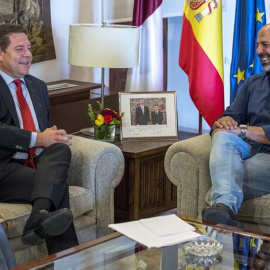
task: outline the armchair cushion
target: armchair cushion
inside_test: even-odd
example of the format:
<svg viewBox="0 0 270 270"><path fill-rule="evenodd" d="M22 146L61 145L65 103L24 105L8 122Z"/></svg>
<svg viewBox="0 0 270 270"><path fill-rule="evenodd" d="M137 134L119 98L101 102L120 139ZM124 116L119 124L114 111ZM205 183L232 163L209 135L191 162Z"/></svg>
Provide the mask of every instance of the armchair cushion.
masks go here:
<svg viewBox="0 0 270 270"><path fill-rule="evenodd" d="M257 198L244 201L237 215L238 218L243 221L259 224L270 226L270 214L269 216L270 210L270 194L268 194Z"/></svg>
<svg viewBox="0 0 270 270"><path fill-rule="evenodd" d="M18 204L0 203L0 218L4 220L3 226L8 238L12 238L16 237L21 236L23 231L24 225L30 214L32 206L28 204ZM71 209L73 213L74 219L91 210L94 206L93 197L90 191L84 188L80 187L71 186L69 190L70 196Z"/></svg>
<svg viewBox="0 0 270 270"><path fill-rule="evenodd" d="M94 207L94 196L91 190L90 189L86 189L82 187L74 186L70 186L69 189L71 210L73 214L73 218L75 219L80 216L93 209Z"/></svg>

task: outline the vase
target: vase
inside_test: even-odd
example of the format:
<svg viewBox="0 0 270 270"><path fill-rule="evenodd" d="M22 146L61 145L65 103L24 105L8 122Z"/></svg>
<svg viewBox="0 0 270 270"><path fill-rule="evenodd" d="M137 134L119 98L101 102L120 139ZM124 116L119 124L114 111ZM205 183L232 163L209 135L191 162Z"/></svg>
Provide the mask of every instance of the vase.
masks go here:
<svg viewBox="0 0 270 270"><path fill-rule="evenodd" d="M114 142L115 140L115 125L102 125L100 126L94 125L94 138L95 140L99 140L107 142Z"/></svg>

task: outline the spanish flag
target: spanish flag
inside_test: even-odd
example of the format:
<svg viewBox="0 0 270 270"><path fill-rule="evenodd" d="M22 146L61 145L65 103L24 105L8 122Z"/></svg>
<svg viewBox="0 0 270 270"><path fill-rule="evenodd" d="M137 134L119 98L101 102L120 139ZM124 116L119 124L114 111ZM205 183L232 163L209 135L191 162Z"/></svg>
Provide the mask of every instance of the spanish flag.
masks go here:
<svg viewBox="0 0 270 270"><path fill-rule="evenodd" d="M179 59L179 65L189 77L189 90L191 98L202 116L211 127L214 122L224 111L224 97L223 74L223 61L222 38L222 0L186 0L185 2L181 37Z"/></svg>

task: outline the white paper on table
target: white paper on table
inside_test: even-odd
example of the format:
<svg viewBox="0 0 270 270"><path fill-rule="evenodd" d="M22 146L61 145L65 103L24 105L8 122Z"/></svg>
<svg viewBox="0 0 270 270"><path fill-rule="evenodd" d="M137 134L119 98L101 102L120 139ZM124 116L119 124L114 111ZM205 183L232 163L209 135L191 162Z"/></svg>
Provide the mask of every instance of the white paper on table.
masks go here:
<svg viewBox="0 0 270 270"><path fill-rule="evenodd" d="M201 235L193 231L193 229L189 231L185 230L185 231L181 233L177 233L163 236L159 236L147 227L140 221L133 221L129 222L116 224L110 224L109 227L119 232L137 242L141 243L149 248L154 247L160 248L161 247L173 245L185 242L200 237ZM165 220L159 225L164 227ZM153 219L157 219L157 221L160 221L159 217ZM155 220L151 220L151 222L156 223ZM166 219L167 216L161 216Z"/></svg>
<svg viewBox="0 0 270 270"><path fill-rule="evenodd" d="M181 233L188 231L193 231L196 229L195 228L175 215L176 214L171 214L173 215L162 216L144 219L141 219L140 222L150 230L159 236L165 236L174 234Z"/></svg>

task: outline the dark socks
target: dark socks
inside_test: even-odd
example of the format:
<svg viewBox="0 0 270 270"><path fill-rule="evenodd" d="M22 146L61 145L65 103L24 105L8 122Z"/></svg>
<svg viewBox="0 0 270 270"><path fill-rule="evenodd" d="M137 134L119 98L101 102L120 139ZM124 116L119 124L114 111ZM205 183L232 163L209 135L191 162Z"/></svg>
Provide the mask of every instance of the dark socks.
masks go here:
<svg viewBox="0 0 270 270"><path fill-rule="evenodd" d="M47 210L49 212L50 209L52 205L52 203L50 199L41 197L42 198L38 198L34 200L33 205L32 211L31 214L32 215L38 214L39 210Z"/></svg>
<svg viewBox="0 0 270 270"><path fill-rule="evenodd" d="M34 200L31 214L30 215L29 219L28 219L24 228L24 231L37 227L40 222L41 218L43 217L39 212L39 210L45 210L49 211L52 205L52 204L51 200L43 197L42 197Z"/></svg>

